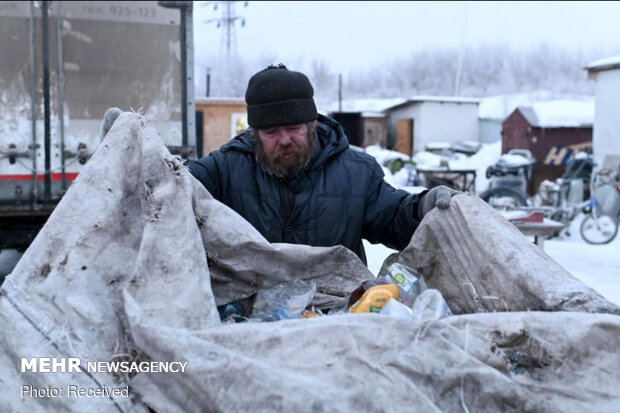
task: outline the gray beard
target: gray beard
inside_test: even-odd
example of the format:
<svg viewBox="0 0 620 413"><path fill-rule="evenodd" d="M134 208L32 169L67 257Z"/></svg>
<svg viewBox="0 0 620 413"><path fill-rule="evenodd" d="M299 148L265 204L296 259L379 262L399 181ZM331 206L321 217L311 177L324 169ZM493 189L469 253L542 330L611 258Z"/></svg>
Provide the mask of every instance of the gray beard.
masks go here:
<svg viewBox="0 0 620 413"><path fill-rule="evenodd" d="M279 160L270 160L267 156L257 131L253 129L252 136L255 144L256 152L256 159L268 173L278 178L292 178L300 174L308 165L314 150L314 134L315 128L309 125L306 137L307 146L305 151L300 154L292 165L286 168Z"/></svg>

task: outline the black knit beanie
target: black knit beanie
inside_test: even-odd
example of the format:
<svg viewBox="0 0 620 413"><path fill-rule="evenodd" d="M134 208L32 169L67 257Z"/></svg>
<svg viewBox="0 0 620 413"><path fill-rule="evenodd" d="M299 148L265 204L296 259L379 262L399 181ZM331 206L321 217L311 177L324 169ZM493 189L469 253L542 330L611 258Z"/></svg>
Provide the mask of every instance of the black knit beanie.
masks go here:
<svg viewBox="0 0 620 413"><path fill-rule="evenodd" d="M245 96L247 105L248 123L254 129L264 129L270 127L305 123L316 120L318 115L313 96L314 90L308 78L302 73L288 70L283 64L276 66L270 66L252 76L249 81Z"/></svg>

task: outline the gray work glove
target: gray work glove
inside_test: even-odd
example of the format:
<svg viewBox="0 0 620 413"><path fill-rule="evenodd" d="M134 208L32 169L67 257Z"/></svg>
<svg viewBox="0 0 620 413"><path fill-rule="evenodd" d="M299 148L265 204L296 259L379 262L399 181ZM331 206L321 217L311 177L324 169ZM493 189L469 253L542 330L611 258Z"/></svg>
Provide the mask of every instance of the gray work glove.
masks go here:
<svg viewBox="0 0 620 413"><path fill-rule="evenodd" d="M451 197L462 193L462 192L454 190L446 186L441 185L433 188L423 195L418 206L418 214L420 221L432 209L436 207L440 209L445 209L449 207Z"/></svg>
<svg viewBox="0 0 620 413"><path fill-rule="evenodd" d="M100 142L104 138L118 117L122 112L122 110L116 107L112 107L107 109L104 115L103 120L101 125L100 138Z"/></svg>

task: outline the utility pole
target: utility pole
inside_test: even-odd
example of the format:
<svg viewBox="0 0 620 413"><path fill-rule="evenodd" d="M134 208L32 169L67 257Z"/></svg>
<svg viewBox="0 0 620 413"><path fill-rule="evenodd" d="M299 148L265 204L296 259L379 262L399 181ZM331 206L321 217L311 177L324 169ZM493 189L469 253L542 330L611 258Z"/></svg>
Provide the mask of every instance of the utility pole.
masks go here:
<svg viewBox="0 0 620 413"><path fill-rule="evenodd" d="M454 92L454 96L457 97L460 95L461 81L462 69L463 63L464 47L464 43L466 31L467 19L467 2L464 2L462 30L461 33L460 45L459 49L455 79Z"/></svg>
<svg viewBox="0 0 620 413"><path fill-rule="evenodd" d="M235 25L238 20L243 28L245 25L245 18L236 15L235 8L235 4L241 1L207 1L202 5L213 5L215 11L222 5L222 14L220 18L215 18L209 19L204 22L205 24L216 23L217 27L223 29L221 39L220 53L225 55L227 57L237 53L237 49ZM248 3L246 0L243 7L247 7Z"/></svg>
<svg viewBox="0 0 620 413"><path fill-rule="evenodd" d="M208 67L206 69L206 97L209 97L210 95L210 84L211 76L210 71L211 73L211 69L212 68Z"/></svg>

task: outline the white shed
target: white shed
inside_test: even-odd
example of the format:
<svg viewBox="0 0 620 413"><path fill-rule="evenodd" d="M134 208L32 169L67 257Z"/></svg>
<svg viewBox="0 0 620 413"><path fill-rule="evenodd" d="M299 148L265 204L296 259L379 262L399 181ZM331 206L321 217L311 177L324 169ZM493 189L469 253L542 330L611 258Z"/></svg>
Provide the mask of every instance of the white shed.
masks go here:
<svg viewBox="0 0 620 413"><path fill-rule="evenodd" d="M438 142L455 143L465 141L479 141L478 124L478 99L468 98L425 96L416 96L385 110L388 117L388 142L394 143L394 149L407 154L412 154L418 151L424 150L427 144Z"/></svg>
<svg viewBox="0 0 620 413"><path fill-rule="evenodd" d="M602 165L605 155L620 155L620 116L618 116L618 108L620 108L620 56L617 56L595 61L586 66L586 69L590 78L595 80L595 110L593 128L593 152L594 160L598 165Z"/></svg>

